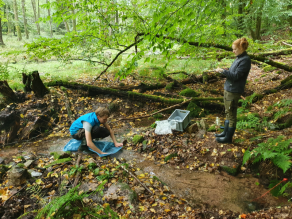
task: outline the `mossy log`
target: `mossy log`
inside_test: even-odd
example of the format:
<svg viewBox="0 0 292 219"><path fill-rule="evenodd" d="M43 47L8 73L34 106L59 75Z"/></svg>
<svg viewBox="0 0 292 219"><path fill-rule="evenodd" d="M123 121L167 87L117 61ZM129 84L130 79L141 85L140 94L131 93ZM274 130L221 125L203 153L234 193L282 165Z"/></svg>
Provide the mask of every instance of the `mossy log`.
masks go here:
<svg viewBox="0 0 292 219"><path fill-rule="evenodd" d="M292 54L292 48L288 48L289 49L275 50L277 51L262 52L257 54L260 56L268 56L275 55L273 56L281 55L285 55Z"/></svg>
<svg viewBox="0 0 292 219"><path fill-rule="evenodd" d="M141 83L137 86L127 85L129 86L119 86L111 87L111 89L115 89L125 91L133 90L137 90L141 93L144 93L145 91L159 89L164 88L166 85L166 83L149 84L146 84L142 82L143 83Z"/></svg>
<svg viewBox="0 0 292 219"><path fill-rule="evenodd" d="M282 83L278 86L274 88L267 90L263 91L264 94L268 94L275 93L281 90L291 88L292 86L292 76L288 76L287 78L280 82Z"/></svg>
<svg viewBox="0 0 292 219"><path fill-rule="evenodd" d="M266 63L269 65L282 69L287 71L292 72L292 67L289 66L283 63L277 62L267 58L263 56L257 55L255 55L249 54L250 58L252 59Z"/></svg>
<svg viewBox="0 0 292 219"><path fill-rule="evenodd" d="M184 102L184 99L165 98L153 95L143 94L135 92L129 91L122 91L110 88L105 88L89 85L81 84L73 82L53 81L45 84L48 86L62 86L67 88L83 90L87 91L89 96L94 96L102 94L110 94L116 96L127 98L131 98L139 100L147 100L157 102L162 102L168 104L176 104ZM223 101L223 98L191 98L195 101L198 101L215 100Z"/></svg>

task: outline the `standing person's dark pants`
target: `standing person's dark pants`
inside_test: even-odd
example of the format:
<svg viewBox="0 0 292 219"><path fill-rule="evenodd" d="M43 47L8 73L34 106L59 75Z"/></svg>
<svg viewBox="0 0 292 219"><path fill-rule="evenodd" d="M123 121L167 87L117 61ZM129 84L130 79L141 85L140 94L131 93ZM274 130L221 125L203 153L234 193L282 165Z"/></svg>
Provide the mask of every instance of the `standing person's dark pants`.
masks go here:
<svg viewBox="0 0 292 219"><path fill-rule="evenodd" d="M241 93L232 93L225 90L224 91L224 104L225 108L226 120L229 120L229 127L233 127L236 128L237 116L237 112L238 102L240 98Z"/></svg>
<svg viewBox="0 0 292 219"><path fill-rule="evenodd" d="M93 126L91 132L92 139L99 138L105 138L109 136L110 134L110 133L107 128L97 126ZM85 129L83 128L81 129L79 129L77 133L71 136L75 139L80 140L82 140L84 137L85 139Z"/></svg>

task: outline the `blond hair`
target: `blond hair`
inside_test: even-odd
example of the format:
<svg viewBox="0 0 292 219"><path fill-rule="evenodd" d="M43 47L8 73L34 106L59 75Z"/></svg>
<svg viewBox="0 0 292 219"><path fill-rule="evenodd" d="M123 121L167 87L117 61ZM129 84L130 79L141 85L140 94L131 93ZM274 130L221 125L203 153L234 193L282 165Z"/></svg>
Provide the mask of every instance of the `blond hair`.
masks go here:
<svg viewBox="0 0 292 219"><path fill-rule="evenodd" d="M238 48L242 49L243 51L247 50L249 44L246 38L241 38L236 40L233 42L233 46L234 45Z"/></svg>
<svg viewBox="0 0 292 219"><path fill-rule="evenodd" d="M95 112L97 116L102 117L106 116L109 117L110 115L110 114L109 110L105 107L100 107L96 109Z"/></svg>

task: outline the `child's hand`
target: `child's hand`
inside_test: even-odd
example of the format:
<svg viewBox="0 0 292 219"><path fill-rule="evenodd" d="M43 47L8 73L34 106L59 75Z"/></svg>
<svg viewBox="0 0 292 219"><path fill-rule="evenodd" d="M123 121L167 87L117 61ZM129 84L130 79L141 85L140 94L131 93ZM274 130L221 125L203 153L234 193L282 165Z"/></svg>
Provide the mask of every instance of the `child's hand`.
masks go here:
<svg viewBox="0 0 292 219"><path fill-rule="evenodd" d="M123 145L123 143L115 143L115 147L122 147Z"/></svg>
<svg viewBox="0 0 292 219"><path fill-rule="evenodd" d="M100 152L102 153L98 153L101 154L107 154L109 153Z"/></svg>

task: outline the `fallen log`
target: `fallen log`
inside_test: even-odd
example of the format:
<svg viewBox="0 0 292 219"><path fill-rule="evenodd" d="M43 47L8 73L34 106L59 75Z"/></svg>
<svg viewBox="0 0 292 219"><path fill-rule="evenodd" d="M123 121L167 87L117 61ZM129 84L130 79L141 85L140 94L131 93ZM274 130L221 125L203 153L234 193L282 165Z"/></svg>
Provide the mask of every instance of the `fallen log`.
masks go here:
<svg viewBox="0 0 292 219"><path fill-rule="evenodd" d="M9 86L7 82L8 81L0 81L0 93L4 96L5 100L5 102L17 102L19 101L19 97L16 94Z"/></svg>
<svg viewBox="0 0 292 219"><path fill-rule="evenodd" d="M153 95L143 94L135 92L129 91L122 91L114 89L109 88L105 88L89 85L81 84L74 82L53 81L46 84L48 86L62 86L67 88L83 90L87 91L89 96L95 96L101 94L108 94L126 98L130 98L140 100L146 100L158 102L162 102L166 104L176 104L184 102L183 98L179 99L171 98L165 98ZM216 100L223 101L223 98L192 98L193 101L197 101Z"/></svg>
<svg viewBox="0 0 292 219"><path fill-rule="evenodd" d="M292 54L292 49L290 48L286 49L279 50L273 51L272 51L257 53L257 55L262 56L270 56L275 55L273 56L281 55L285 55Z"/></svg>

